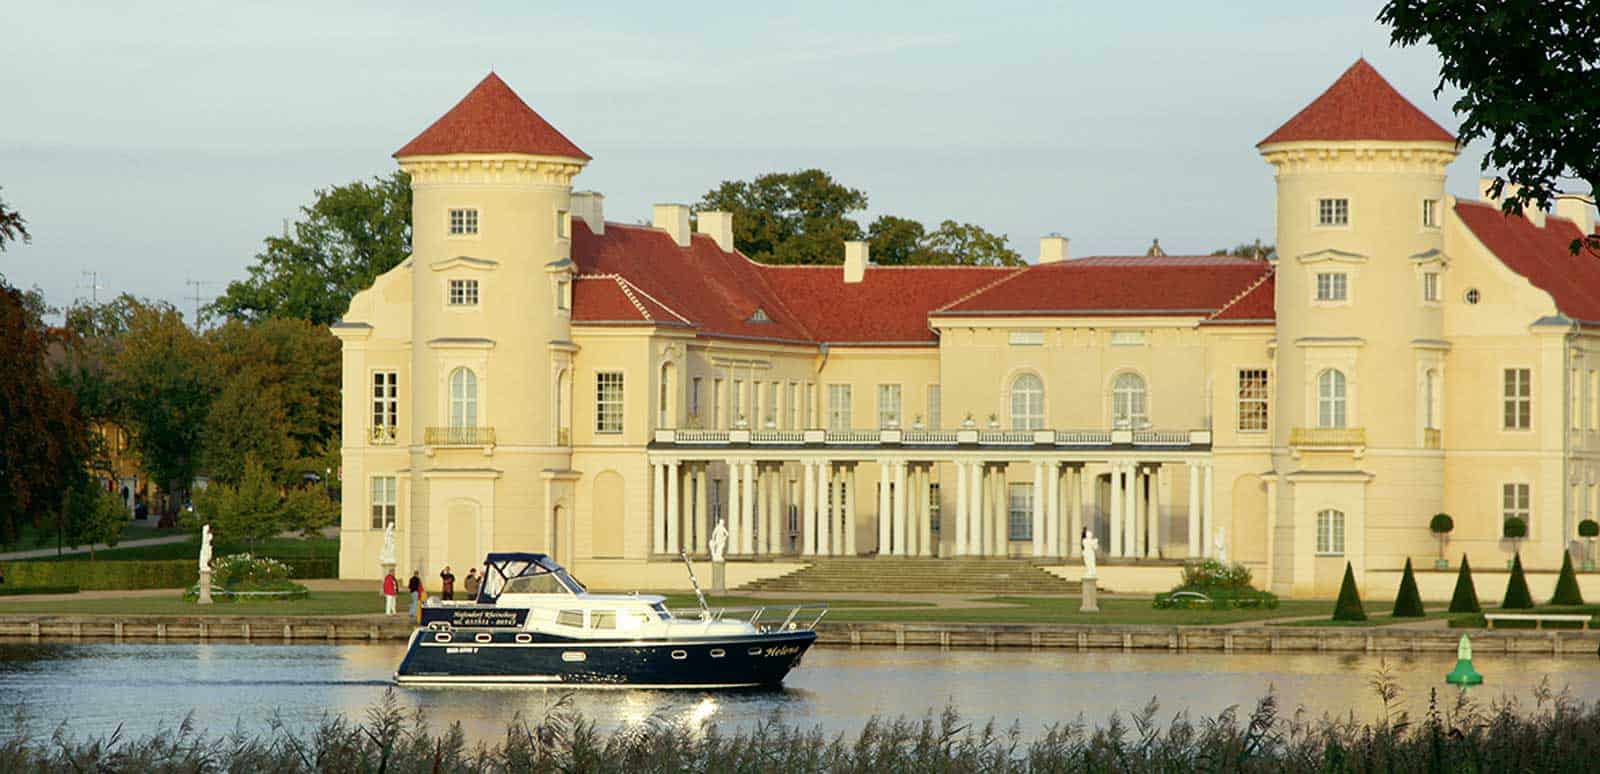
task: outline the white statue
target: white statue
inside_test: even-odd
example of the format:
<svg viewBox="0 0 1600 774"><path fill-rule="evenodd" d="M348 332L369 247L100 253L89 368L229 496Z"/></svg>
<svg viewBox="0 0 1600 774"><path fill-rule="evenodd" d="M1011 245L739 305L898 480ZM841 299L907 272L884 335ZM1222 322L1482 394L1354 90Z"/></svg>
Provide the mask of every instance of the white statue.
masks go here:
<svg viewBox="0 0 1600 774"><path fill-rule="evenodd" d="M712 561L720 563L724 561L725 555L725 550L729 537L724 520L718 519L710 537L710 549Z"/></svg>
<svg viewBox="0 0 1600 774"><path fill-rule="evenodd" d="M392 565L396 563L396 551L395 542L394 525L391 521L385 528L383 545L380 551L379 560L381 565Z"/></svg>
<svg viewBox="0 0 1600 774"><path fill-rule="evenodd" d="M1218 562L1223 563L1227 563L1225 532L1225 527L1218 527L1215 538L1214 544L1215 550L1214 554Z"/></svg>
<svg viewBox="0 0 1600 774"><path fill-rule="evenodd" d="M1100 545L1100 541L1090 529L1086 529L1082 539L1083 559L1085 570L1083 578L1096 578L1096 554Z"/></svg>
<svg viewBox="0 0 1600 774"><path fill-rule="evenodd" d="M209 524L205 524L202 529L200 554L199 555L199 572L209 572L213 553L212 542L212 534Z"/></svg>

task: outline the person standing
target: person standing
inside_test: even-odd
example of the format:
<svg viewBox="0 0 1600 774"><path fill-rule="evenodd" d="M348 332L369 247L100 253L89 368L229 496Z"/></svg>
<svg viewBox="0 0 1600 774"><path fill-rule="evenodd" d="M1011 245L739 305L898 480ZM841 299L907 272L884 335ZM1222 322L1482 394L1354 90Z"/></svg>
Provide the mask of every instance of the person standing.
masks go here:
<svg viewBox="0 0 1600 774"><path fill-rule="evenodd" d="M392 569L387 572L382 584L382 593L385 599L385 615L396 615L396 600L398 588L398 582Z"/></svg>
<svg viewBox="0 0 1600 774"><path fill-rule="evenodd" d="M469 569L469 573L464 580L464 584L465 592L469 601L477 601L480 584L480 578L475 567Z"/></svg>
<svg viewBox="0 0 1600 774"><path fill-rule="evenodd" d="M420 579L420 569L416 569L413 573L408 582L408 591L410 595L410 607L409 614L412 618L416 618L422 589L422 583Z"/></svg>
<svg viewBox="0 0 1600 774"><path fill-rule="evenodd" d="M443 600L448 601L453 600L454 590L454 585L456 577L449 566L445 566L440 573L441 583L441 596Z"/></svg>

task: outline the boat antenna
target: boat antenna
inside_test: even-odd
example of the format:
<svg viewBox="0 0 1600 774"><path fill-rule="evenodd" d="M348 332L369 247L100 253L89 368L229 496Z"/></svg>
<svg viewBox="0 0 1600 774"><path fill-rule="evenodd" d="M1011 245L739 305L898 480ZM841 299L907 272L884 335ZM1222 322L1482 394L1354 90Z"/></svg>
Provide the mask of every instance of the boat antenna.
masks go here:
<svg viewBox="0 0 1600 774"><path fill-rule="evenodd" d="M680 547L680 555L687 569L691 583L696 595L703 614L709 615L709 608L704 595L695 575L692 564L687 556L686 551Z"/></svg>

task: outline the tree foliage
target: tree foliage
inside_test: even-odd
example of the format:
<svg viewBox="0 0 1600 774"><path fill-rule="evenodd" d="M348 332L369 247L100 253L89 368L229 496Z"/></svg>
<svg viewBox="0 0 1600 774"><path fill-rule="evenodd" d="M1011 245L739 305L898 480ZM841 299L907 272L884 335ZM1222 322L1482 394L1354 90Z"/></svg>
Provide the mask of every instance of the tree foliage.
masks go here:
<svg viewBox="0 0 1600 774"><path fill-rule="evenodd" d="M262 462L275 480L286 485L299 482L306 473L325 474L321 449L339 434L341 357L338 341L324 328L299 319L270 319L250 326L233 320L206 335L214 348L219 378L217 394L210 408L204 437L205 455L203 469L209 476L222 481L237 481L242 476L247 456Z"/></svg>
<svg viewBox="0 0 1600 774"><path fill-rule="evenodd" d="M1367 620L1354 577L1352 565L1348 561L1346 571L1343 578L1333 614L1332 621L1363 621Z"/></svg>
<svg viewBox="0 0 1600 774"><path fill-rule="evenodd" d="M1487 4L1478 0L1389 0L1377 18L1391 27L1391 42L1410 46L1425 40L1437 49L1443 64L1435 97L1448 85L1463 92L1451 107L1466 118L1458 131L1461 145L1487 138L1491 146L1483 161L1483 170L1499 169L1491 193L1504 196L1503 209L1514 214L1531 205L1547 210L1562 193L1562 181L1576 179L1588 183L1590 205L1600 188L1600 33L1600 3L1595 0L1515 0ZM1600 256L1600 237L1588 236L1587 247ZM1575 253L1585 244L1575 239L1571 247Z"/></svg>
<svg viewBox="0 0 1600 774"><path fill-rule="evenodd" d="M75 547L88 545L91 562L95 557L95 545L103 543L111 547L116 546L128 521L128 511L123 501L118 496L99 487L86 476L80 475L79 480L67 490L65 507L67 527L64 536L67 543Z"/></svg>
<svg viewBox="0 0 1600 774"><path fill-rule="evenodd" d="M0 252L5 251L8 243L20 241L25 244L31 242L31 235L28 231L25 218L17 211L9 207L0 196Z"/></svg>
<svg viewBox="0 0 1600 774"><path fill-rule="evenodd" d="M874 261L881 265L1021 265L1022 257L1008 246L1006 236L992 234L978 226L946 219L932 232L917 221L891 215L880 216L865 231L851 215L866 210L869 200L864 192L843 185L822 169L810 169L793 172L764 174L748 181L725 181L702 197L695 210L732 212L735 246L755 261L773 264L839 264L843 258L841 242L869 238Z"/></svg>
<svg viewBox="0 0 1600 774"><path fill-rule="evenodd" d="M1274 259L1276 255L1275 245L1269 244L1262 244L1259 240L1252 243L1242 243L1230 248L1220 248L1212 251L1211 255L1218 256L1229 256L1249 258L1266 261Z"/></svg>
<svg viewBox="0 0 1600 774"><path fill-rule="evenodd" d="M407 174L397 171L391 175L315 191L316 201L300 210L303 216L287 234L268 237L247 279L233 282L207 310L227 318L251 321L282 317L298 318L325 325L336 321L345 312L353 295L404 260L410 251L412 194Z"/></svg>
<svg viewBox="0 0 1600 774"><path fill-rule="evenodd" d="M337 508L320 486L286 487L276 481L269 468L252 458L246 458L241 476L234 483L220 482L211 484L195 498L195 522L211 524L219 540L240 541L252 544L290 530L307 532L327 526L336 518Z"/></svg>
<svg viewBox="0 0 1600 774"><path fill-rule="evenodd" d="M1425 617L1425 612L1413 570L1411 559L1408 557L1405 564L1402 578L1392 612L1392 617Z"/></svg>
<svg viewBox="0 0 1600 774"><path fill-rule="evenodd" d="M1463 554L1456 582L1448 612L1453 613L1480 613L1481 609L1467 556Z"/></svg>
<svg viewBox="0 0 1600 774"><path fill-rule="evenodd" d="M206 342L186 325L174 307L162 303L142 306L131 315L126 332L120 338L111 360L110 379L121 413L132 430L132 444L147 472L169 492L184 493L199 470L205 425L215 394L216 375L215 361Z"/></svg>

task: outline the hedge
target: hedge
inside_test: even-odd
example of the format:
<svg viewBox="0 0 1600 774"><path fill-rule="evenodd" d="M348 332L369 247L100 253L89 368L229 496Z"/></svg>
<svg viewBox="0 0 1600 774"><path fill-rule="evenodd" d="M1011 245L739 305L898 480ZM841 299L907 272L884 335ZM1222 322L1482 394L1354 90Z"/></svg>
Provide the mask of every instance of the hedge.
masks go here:
<svg viewBox="0 0 1600 774"><path fill-rule="evenodd" d="M79 587L75 585L59 586L14 586L10 584L0 585L0 596L13 596L43 594L74 594L79 592Z"/></svg>
<svg viewBox="0 0 1600 774"><path fill-rule="evenodd" d="M128 590L190 587L198 581L197 561L185 559L152 561L32 561L6 562L4 566L6 586L31 587L54 587L75 586L84 590ZM286 557L279 560L290 565L292 579L337 578L338 564L336 559L301 557Z"/></svg>

